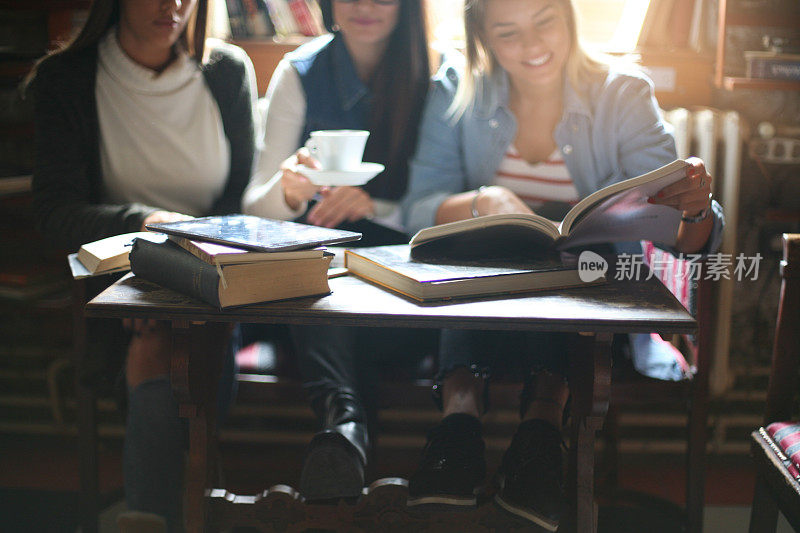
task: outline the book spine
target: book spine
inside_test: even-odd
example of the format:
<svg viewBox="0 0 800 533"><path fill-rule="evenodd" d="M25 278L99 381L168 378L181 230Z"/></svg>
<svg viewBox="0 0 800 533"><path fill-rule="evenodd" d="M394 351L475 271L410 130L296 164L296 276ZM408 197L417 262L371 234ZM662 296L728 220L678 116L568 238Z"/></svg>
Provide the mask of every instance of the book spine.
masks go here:
<svg viewBox="0 0 800 533"><path fill-rule="evenodd" d="M245 15L239 2L241 0L226 0L226 4L231 34L232 38L239 39L247 38L249 35Z"/></svg>
<svg viewBox="0 0 800 533"><path fill-rule="evenodd" d="M306 36L313 36L318 35L311 12L305 0L288 0L289 6L299 29L302 34Z"/></svg>
<svg viewBox="0 0 800 533"><path fill-rule="evenodd" d="M267 8L277 34L283 36L299 33L289 7L285 0L266 0Z"/></svg>
<svg viewBox="0 0 800 533"><path fill-rule="evenodd" d="M154 243L143 239L136 239L129 256L132 271L137 276L165 287L201 300L216 307L220 308L219 291L219 275L215 267L206 263L184 250L173 242Z"/></svg>
<svg viewBox="0 0 800 533"><path fill-rule="evenodd" d="M266 20L262 11L260 11L257 0L242 0L245 12L247 22L247 26L250 36L259 37L265 37L270 35L269 29L267 26Z"/></svg>
<svg viewBox="0 0 800 533"><path fill-rule="evenodd" d="M747 69L747 76L753 78L770 79L796 81L800 81L800 60L790 60L777 58L773 59L767 58L752 58L748 60Z"/></svg>

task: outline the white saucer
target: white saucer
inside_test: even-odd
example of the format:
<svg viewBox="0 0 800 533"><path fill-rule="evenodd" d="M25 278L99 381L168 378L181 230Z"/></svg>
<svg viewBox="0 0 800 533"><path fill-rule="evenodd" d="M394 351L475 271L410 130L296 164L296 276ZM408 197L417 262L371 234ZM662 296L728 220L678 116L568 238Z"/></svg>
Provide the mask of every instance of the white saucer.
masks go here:
<svg viewBox="0 0 800 533"><path fill-rule="evenodd" d="M297 172L305 176L313 183L320 186L358 186L363 185L384 170L384 165L377 163L361 163L357 169L342 171L312 169L302 165L298 165Z"/></svg>

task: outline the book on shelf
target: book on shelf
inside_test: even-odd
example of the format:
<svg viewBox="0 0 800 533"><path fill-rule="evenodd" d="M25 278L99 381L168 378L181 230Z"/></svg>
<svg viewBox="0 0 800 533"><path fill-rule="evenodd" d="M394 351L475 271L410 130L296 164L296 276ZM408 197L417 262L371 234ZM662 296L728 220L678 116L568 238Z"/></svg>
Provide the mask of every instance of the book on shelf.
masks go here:
<svg viewBox="0 0 800 533"><path fill-rule="evenodd" d="M300 33L299 29L287 0L266 0L266 4L269 15L275 29L275 33L280 36L285 36L296 35Z"/></svg>
<svg viewBox="0 0 800 533"><path fill-rule="evenodd" d="M683 178L689 163L683 160L676 160L654 171L610 185L588 196L572 207L560 223L535 214L498 214L477 217L421 229L409 242L414 258L435 257L490 257L516 250L523 252L553 249L559 250L591 244L647 240L666 245L675 244L681 215L679 211L669 206L650 204L647 200L663 188Z"/></svg>
<svg viewBox="0 0 800 533"><path fill-rule="evenodd" d="M795 54L781 53L770 51L745 51L744 53L747 66L746 71L746 77L753 78L793 81L800 81L800 54Z"/></svg>
<svg viewBox="0 0 800 533"><path fill-rule="evenodd" d="M216 243L261 252L274 252L295 250L354 241L362 238L360 233L308 225L287 221L268 219L246 215L226 215L198 218L176 222L148 224L146 229L199 241Z"/></svg>
<svg viewBox="0 0 800 533"><path fill-rule="evenodd" d="M315 36L322 35L326 31L323 24L321 12L317 4L308 0L287 0L293 16L299 30L302 35L309 36Z"/></svg>
<svg viewBox="0 0 800 533"><path fill-rule="evenodd" d="M0 264L0 300L30 301L62 291L68 287L69 281L62 265L52 263L41 257L32 257L24 260Z"/></svg>
<svg viewBox="0 0 800 533"><path fill-rule="evenodd" d="M242 4L245 17L245 23L248 37L255 37L259 38L268 37L274 35L275 31L268 13L265 0L239 0Z"/></svg>
<svg viewBox="0 0 800 533"><path fill-rule="evenodd" d="M133 232L113 236L82 245L77 253L76 258L84 267L89 275L98 275L106 273L129 270L129 253L135 239L140 238L162 243L166 239L165 235L148 232Z"/></svg>
<svg viewBox="0 0 800 533"><path fill-rule="evenodd" d="M32 189L32 175L25 175L21 176L16 176L0 177L0 196L5 195L12 195L26 193L30 192Z"/></svg>
<svg viewBox="0 0 800 533"><path fill-rule="evenodd" d="M225 0L231 37L235 39L245 39L249 37L249 31L247 25L247 17L244 11L244 7L240 0Z"/></svg>
<svg viewBox="0 0 800 533"><path fill-rule="evenodd" d="M497 258L465 260L442 258L438 260L412 258L410 245L381 246L347 249L345 253L345 264L350 273L419 301L428 301L504 294L580 286L589 284L581 280L576 265L568 265L555 253L544 254L535 258L502 260ZM592 284L605 282L605 277L598 277Z"/></svg>
<svg viewBox="0 0 800 533"><path fill-rule="evenodd" d="M326 250L322 247L281 252L256 252L243 249L209 242L197 241L172 235L168 238L190 253L209 264L214 265L221 265L262 261L270 261L315 258L321 258Z"/></svg>
<svg viewBox="0 0 800 533"><path fill-rule="evenodd" d="M313 258L212 265L196 257L170 240L160 243L137 239L130 254L131 268L134 275L220 308L330 293L327 270L331 259L331 254Z"/></svg>

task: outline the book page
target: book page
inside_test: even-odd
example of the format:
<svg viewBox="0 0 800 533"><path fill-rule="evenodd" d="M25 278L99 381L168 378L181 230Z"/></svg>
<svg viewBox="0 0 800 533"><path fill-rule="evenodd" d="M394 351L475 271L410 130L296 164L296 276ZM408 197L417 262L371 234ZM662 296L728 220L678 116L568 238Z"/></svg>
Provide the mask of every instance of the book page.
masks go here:
<svg viewBox="0 0 800 533"><path fill-rule="evenodd" d="M625 224L647 223L647 230L658 230L654 227L658 217L648 219L644 217L643 212L653 211L652 216L668 213L659 208L666 207L649 204L646 200L665 187L685 177L685 169L689 164L683 160L677 160L653 171L606 187L586 197L569 211L560 225L559 230L564 238L575 233L578 226L587 226L598 224L621 231ZM586 232L599 233L600 228L590 230L584 227L581 231L585 237ZM608 238L590 242L615 242ZM607 211L606 216L598 217L596 212ZM620 240L636 240L636 238L623 238ZM631 231L641 230L630 226ZM595 214L590 220L589 213ZM656 240L649 237L644 237L649 240ZM677 210L667 208L672 212ZM632 210L628 214L625 210Z"/></svg>
<svg viewBox="0 0 800 533"><path fill-rule="evenodd" d="M619 193L605 200L595 209L589 211L572 229L569 235L561 239L558 244L559 249L575 246L605 242L614 242L648 240L667 245L675 245L681 215L680 211L668 206L648 204L641 190L635 189Z"/></svg>
<svg viewBox="0 0 800 533"><path fill-rule="evenodd" d="M411 239L410 243L414 257L431 256L458 258L483 257L503 258L524 255L534 255L540 251L552 249L554 242L559 236L555 223L543 217L533 214L498 214L484 216L435 226L421 230Z"/></svg>

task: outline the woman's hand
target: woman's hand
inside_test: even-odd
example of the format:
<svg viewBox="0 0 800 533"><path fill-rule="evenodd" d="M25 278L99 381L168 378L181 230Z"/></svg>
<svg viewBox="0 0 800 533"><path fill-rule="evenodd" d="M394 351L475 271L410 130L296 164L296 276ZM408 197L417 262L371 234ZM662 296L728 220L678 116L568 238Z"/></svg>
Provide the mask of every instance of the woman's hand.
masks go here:
<svg viewBox="0 0 800 533"><path fill-rule="evenodd" d="M693 217L699 215L706 209L710 207L711 189L712 178L706 170L703 161L695 157L686 160L692 165L686 168L686 177L664 188L653 197L649 199L650 203L670 206L681 211L684 217Z"/></svg>
<svg viewBox="0 0 800 533"><path fill-rule="evenodd" d="M686 177L664 188L647 201L654 204L668 205L682 212L684 219L678 230L675 247L680 253L696 253L705 247L711 233L714 223L714 217L710 211L711 197L711 185L712 179L706 170L703 162L698 158L694 157L687 159L691 166L687 168Z"/></svg>
<svg viewBox="0 0 800 533"><path fill-rule="evenodd" d="M345 220L351 222L370 217L374 214L374 205L369 193L358 187L336 187L321 189L322 199L311 210L307 217L308 222L312 224L331 228L336 227Z"/></svg>
<svg viewBox="0 0 800 533"><path fill-rule="evenodd" d="M435 224L440 224L462 220L477 216L505 213L524 213L529 214L533 212L513 191L501 186L487 186L480 189L468 191L450 196L442 203L436 213Z"/></svg>
<svg viewBox="0 0 800 533"><path fill-rule="evenodd" d="M311 183L309 179L297 171L297 166L301 165L311 168L320 168L319 164L314 158L310 156L308 149L302 148L285 160L281 165L281 169L283 173L281 179L281 185L283 190L285 203L293 210L298 210L302 203L311 199L320 189L320 187Z"/></svg>
<svg viewBox="0 0 800 533"><path fill-rule="evenodd" d="M189 220L194 217L176 212L164 211L155 211L146 217L143 222L141 227L141 231L147 231L146 226L147 224L160 223L175 222Z"/></svg>
<svg viewBox="0 0 800 533"><path fill-rule="evenodd" d="M522 213L529 214L533 212L517 195L506 187L498 186L488 186L476 192L477 196L474 199L474 204L477 214L481 215Z"/></svg>

